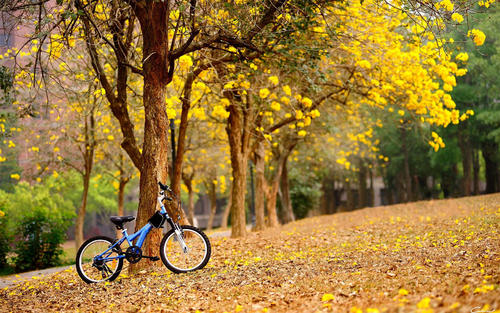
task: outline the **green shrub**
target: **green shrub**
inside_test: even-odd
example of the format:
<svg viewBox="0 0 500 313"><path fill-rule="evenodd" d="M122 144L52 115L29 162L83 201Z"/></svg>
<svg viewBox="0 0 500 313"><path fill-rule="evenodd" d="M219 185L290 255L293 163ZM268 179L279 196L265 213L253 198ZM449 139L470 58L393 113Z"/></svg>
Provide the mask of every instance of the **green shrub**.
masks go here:
<svg viewBox="0 0 500 313"><path fill-rule="evenodd" d="M53 216L45 210L41 209L35 209L22 218L16 229L20 237L14 251L17 255L14 260L15 266L17 271L24 271L36 269L40 269L55 266L60 264L60 257L63 252L61 245L65 240L65 233L68 223Z"/></svg>
<svg viewBox="0 0 500 313"><path fill-rule="evenodd" d="M10 251L10 237L8 234L6 222L7 224L7 221L5 215L5 214L0 208L0 269L6 268L7 266L7 256Z"/></svg>
<svg viewBox="0 0 500 313"><path fill-rule="evenodd" d="M15 247L12 252L17 255L13 259L16 271L23 271L43 268L59 264L59 259L62 252L60 246L65 240L65 232L70 225L75 214L71 201L62 196L58 189L59 185L55 182L49 181L45 184L39 184L32 186L25 182L21 182L15 186L13 192L9 193L0 190L0 209L6 213L1 222L4 229L0 229L0 242L3 241L7 250L14 240ZM6 261L4 257L5 266Z"/></svg>

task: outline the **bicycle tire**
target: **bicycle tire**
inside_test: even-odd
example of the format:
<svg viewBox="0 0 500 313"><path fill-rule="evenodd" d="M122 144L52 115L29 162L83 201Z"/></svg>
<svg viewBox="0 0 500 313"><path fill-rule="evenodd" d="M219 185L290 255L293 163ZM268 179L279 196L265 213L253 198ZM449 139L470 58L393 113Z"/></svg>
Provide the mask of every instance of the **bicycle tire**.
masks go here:
<svg viewBox="0 0 500 313"><path fill-rule="evenodd" d="M105 251L113 242L111 238L104 236L97 236L89 239L82 244L79 249L76 256L76 268L77 272L81 279L87 283L95 283L107 281L112 281L116 279L120 273L122 269L123 265L123 258L115 259L117 264L113 268L112 274L105 277L102 269L99 269L89 262L83 264L85 260L83 258L93 257ZM88 255L82 255L94 244L100 243L104 244L103 245L96 247L96 252L90 251ZM100 270L102 279L94 279L89 276L92 272L97 274Z"/></svg>
<svg viewBox="0 0 500 313"><path fill-rule="evenodd" d="M160 255L163 263L169 270L175 273L185 273L201 269L207 265L211 255L211 245L209 240L205 233L204 233L199 229L193 226L187 225L180 226L185 234L191 234L198 237L192 237L193 241L187 238L186 243L193 258L200 256L195 260L194 265L182 267L174 263L174 258L171 254L175 253L178 255L183 256L185 260L188 260L187 253L182 252L182 249L178 243L174 243L176 239L175 231L172 229L163 236L160 247ZM173 245L172 249L167 249Z"/></svg>

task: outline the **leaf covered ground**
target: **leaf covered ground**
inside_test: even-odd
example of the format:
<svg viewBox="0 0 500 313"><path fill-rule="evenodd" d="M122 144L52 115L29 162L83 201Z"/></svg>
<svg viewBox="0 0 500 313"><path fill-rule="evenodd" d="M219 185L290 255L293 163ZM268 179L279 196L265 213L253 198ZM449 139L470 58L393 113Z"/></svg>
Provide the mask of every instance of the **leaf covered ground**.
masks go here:
<svg viewBox="0 0 500 313"><path fill-rule="evenodd" d="M112 283L89 285L82 282L73 269L28 281L0 290L0 312L48 311L139 312L342 312L457 312L500 311L500 194L450 200L432 201L365 209L357 211L309 218L272 230L251 234L245 239L212 238L213 254L208 266L200 271L183 275L172 274L162 266L130 276L124 275Z"/></svg>

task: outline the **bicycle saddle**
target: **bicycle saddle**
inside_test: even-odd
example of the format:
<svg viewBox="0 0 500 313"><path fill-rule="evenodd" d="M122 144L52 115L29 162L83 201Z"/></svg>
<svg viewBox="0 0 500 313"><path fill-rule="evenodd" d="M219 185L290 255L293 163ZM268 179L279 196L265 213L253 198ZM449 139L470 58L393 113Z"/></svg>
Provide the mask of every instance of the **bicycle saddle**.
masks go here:
<svg viewBox="0 0 500 313"><path fill-rule="evenodd" d="M111 222L115 224L118 229L122 229L123 228L123 224L130 221L132 221L136 218L133 216L111 216L110 219Z"/></svg>

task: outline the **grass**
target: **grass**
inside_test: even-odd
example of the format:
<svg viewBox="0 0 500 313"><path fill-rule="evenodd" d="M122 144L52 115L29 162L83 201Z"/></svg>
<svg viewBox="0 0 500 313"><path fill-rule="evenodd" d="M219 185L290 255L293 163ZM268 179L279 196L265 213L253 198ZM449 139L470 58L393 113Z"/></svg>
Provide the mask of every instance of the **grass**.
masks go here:
<svg viewBox="0 0 500 313"><path fill-rule="evenodd" d="M152 311L173 312L424 312L450 312L493 311L500 308L500 194L449 200L428 201L367 209L339 214L309 218L274 229L250 234L244 239L211 238L213 249L212 259L204 270L182 275L172 274L162 266L150 268L130 276L126 270L116 282L92 285L84 284L72 269L0 290L0 311L43 311L148 312Z"/></svg>

